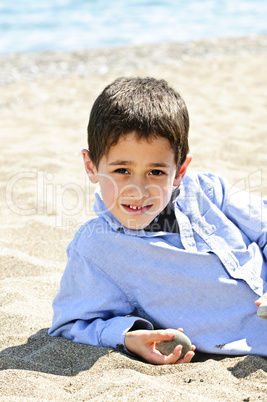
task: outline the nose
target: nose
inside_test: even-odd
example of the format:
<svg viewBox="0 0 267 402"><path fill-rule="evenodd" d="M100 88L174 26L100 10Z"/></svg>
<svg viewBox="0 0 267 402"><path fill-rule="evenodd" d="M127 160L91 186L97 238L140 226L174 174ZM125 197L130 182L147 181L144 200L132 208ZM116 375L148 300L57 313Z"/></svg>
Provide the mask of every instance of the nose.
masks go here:
<svg viewBox="0 0 267 402"><path fill-rule="evenodd" d="M148 185L147 180L143 178L139 178L135 177L136 178L132 178L132 180L125 185L123 189L123 196L129 197L133 197L136 199L140 199L140 200L148 197L149 195Z"/></svg>

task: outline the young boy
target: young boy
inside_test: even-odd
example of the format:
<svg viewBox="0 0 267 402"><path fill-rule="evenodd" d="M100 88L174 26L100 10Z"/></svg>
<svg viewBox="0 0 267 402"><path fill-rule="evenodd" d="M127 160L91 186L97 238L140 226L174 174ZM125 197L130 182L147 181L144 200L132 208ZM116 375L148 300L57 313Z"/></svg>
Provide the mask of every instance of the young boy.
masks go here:
<svg viewBox="0 0 267 402"><path fill-rule="evenodd" d="M186 173L191 158L188 146L189 117L184 101L165 81L148 78L121 78L105 88L95 102L91 112L88 128L89 150L82 151L86 171L92 183L99 183L100 191L96 191L95 212L99 217L88 222L78 231L68 248L68 260L59 291L54 301L54 319L49 332L50 336L62 336L77 342L113 348L138 355L150 363L161 364L191 362L195 347L180 360L181 346L177 346L172 354L165 356L155 349L155 341L171 339L174 335L171 329L181 327L199 351L231 355L254 354L267 356L267 321L257 316L255 302L257 306L266 301L267 279L266 215L263 221L264 206L259 199L246 200L245 194L228 189L221 178L211 174Z"/></svg>

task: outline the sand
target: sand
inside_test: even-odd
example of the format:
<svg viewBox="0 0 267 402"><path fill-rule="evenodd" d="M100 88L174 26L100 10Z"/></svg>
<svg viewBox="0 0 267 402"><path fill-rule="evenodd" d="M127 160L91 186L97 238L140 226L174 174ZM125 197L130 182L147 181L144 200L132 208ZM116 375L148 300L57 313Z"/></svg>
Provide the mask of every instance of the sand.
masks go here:
<svg viewBox="0 0 267 402"><path fill-rule="evenodd" d="M209 401L213 400L254 401L267 400L267 359L255 356L230 357L198 354L190 365L154 366L112 350L73 343L67 340L46 336L52 317L52 304L66 261L65 248L80 225L94 215L92 210L94 187L90 186L83 170L80 150L86 146L86 127L90 108L94 99L107 83L122 75L154 76L165 79L182 94L188 106L191 119L190 141L193 158L191 170L212 171L220 174L241 191L245 189L259 195L267 195L267 164L266 156L267 134L267 74L267 36L254 37L180 44L172 43L157 45L69 53L15 54L0 57L1 170L0 174L1 256L0 281L1 286L0 367L0 398L4 401L30 400L54 401L71 400L75 401L94 400L171 400Z"/></svg>

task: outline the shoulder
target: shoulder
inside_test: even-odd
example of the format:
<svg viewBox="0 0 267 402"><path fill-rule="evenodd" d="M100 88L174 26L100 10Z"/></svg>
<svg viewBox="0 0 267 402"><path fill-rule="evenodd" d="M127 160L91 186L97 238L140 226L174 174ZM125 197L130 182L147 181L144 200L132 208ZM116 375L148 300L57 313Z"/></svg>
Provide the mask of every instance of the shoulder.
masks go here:
<svg viewBox="0 0 267 402"><path fill-rule="evenodd" d="M90 251L101 244L103 245L103 237L107 238L108 233L113 232L106 220L100 217L98 217L88 221L78 229L73 239L70 243L67 249L67 253L70 250L74 250L82 255L87 255L89 251Z"/></svg>
<svg viewBox="0 0 267 402"><path fill-rule="evenodd" d="M214 204L221 205L223 201L225 193L225 183L224 179L220 176L216 174L208 172L196 172L192 171L187 173L184 178L182 182L182 187L185 194L193 196L194 193L197 196L206 195Z"/></svg>

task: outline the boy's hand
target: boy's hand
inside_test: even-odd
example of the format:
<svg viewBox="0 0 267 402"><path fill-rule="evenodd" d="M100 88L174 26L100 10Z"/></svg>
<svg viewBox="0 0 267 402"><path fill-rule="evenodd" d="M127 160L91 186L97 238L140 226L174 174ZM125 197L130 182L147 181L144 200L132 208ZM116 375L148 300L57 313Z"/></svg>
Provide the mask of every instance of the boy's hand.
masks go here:
<svg viewBox="0 0 267 402"><path fill-rule="evenodd" d="M148 363L161 365L165 364L186 363L190 362L194 355L195 346L192 347L192 351L188 352L184 357L185 358L179 360L181 353L182 348L180 345L175 348L173 352L168 356L162 355L155 347L155 342L159 341L168 340L172 339L175 334L170 330L135 330L137 331L127 332L125 336L125 345L128 350L133 353L145 359Z"/></svg>
<svg viewBox="0 0 267 402"><path fill-rule="evenodd" d="M267 303L267 293L264 294L264 295L259 298L259 299L255 301L255 305L258 306L259 306L263 303Z"/></svg>
<svg viewBox="0 0 267 402"><path fill-rule="evenodd" d="M257 313L258 316L263 319L267 319L267 293L264 294L264 295L257 300L255 302L256 306L258 306Z"/></svg>

